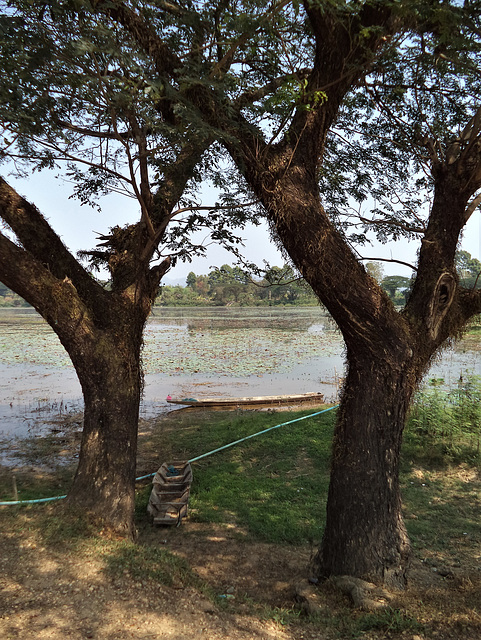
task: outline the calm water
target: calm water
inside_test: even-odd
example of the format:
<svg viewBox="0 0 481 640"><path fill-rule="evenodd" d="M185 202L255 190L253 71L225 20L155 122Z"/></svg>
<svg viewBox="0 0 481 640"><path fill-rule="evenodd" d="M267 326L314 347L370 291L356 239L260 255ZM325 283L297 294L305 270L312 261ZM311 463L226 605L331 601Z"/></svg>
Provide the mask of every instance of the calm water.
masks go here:
<svg viewBox="0 0 481 640"><path fill-rule="evenodd" d="M165 397L269 395L321 391L327 399L335 399L340 380L343 376L343 343L339 333L328 317L318 308L210 308L156 308L146 328L143 358L145 373L145 388L142 414L147 417L169 410ZM0 309L0 435L23 435L41 430L51 417L80 410L82 406L81 390L74 370L66 353L51 329L33 309ZM454 385L461 373L481 375L480 352L460 346L446 352L428 376L443 377L448 385Z"/></svg>
<svg viewBox="0 0 481 640"><path fill-rule="evenodd" d="M343 372L342 339L331 321L317 308L300 308L292 310L265 308L258 309L244 308L166 309L156 308L146 327L143 359L145 374L145 386L142 414L149 417L173 407L164 401L168 394L174 397L278 394L320 391L330 398L336 395L336 384ZM81 389L74 370L66 353L51 329L32 308L0 309L0 435L22 435L37 429L53 415L82 409Z"/></svg>

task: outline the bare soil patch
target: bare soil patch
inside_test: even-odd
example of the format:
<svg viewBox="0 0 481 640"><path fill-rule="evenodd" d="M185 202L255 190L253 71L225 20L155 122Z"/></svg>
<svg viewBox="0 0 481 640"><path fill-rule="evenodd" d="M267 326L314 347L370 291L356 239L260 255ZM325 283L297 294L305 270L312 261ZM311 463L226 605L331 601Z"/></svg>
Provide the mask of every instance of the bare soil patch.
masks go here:
<svg viewBox="0 0 481 640"><path fill-rule="evenodd" d="M245 640L332 640L336 638L466 640L481 640L481 549L478 540L463 539L455 551L444 554L415 546L409 589L396 595L387 614L370 614L353 608L347 597L328 584L319 588L319 612L311 619L296 612L296 585L307 582L309 560L316 549L307 546L297 547L254 542L247 532L234 524L203 524L187 518L179 528L154 527L146 520L139 523L138 548L170 553L188 564L197 581L193 583L176 572L170 585L146 575L134 574L128 567L112 573L108 559L120 543L97 536L68 539L45 533L46 523L57 520L61 504L16 509L0 506L0 639L94 640L180 640L194 638ZM152 437L147 421L141 427L139 475L155 470L162 461L157 446L150 446ZM78 446L78 430L74 419L75 428L63 432L59 454L66 458L73 456ZM36 478L39 484L52 478L51 474L31 462L14 470L20 478ZM13 469L2 469L0 475L10 476ZM470 476L465 482L478 482L479 478Z"/></svg>
<svg viewBox="0 0 481 640"><path fill-rule="evenodd" d="M311 549L254 543L242 539L242 532L233 527L205 525L185 521L180 528L145 528L140 531L138 545L156 545L186 559L203 583L204 587L195 587L178 579L168 587L152 579L132 576L127 569L113 576L107 569L105 557L90 540L75 547L46 543L32 521L37 516L28 510L1 519L2 551L0 562L0 639L13 639L78 640L88 638L107 640L147 640L198 638L244 640L328 640L335 638L430 638L442 640L478 640L481 636L481 618L479 611L481 579L465 566L446 572L433 571L431 566L415 558L409 591L398 595L393 607L418 621L419 629L371 629L352 635L353 624L366 614L352 609L346 597L327 586L320 590L321 610L316 619L288 617L295 605L294 585L305 578ZM54 518L55 508L49 507Z"/></svg>

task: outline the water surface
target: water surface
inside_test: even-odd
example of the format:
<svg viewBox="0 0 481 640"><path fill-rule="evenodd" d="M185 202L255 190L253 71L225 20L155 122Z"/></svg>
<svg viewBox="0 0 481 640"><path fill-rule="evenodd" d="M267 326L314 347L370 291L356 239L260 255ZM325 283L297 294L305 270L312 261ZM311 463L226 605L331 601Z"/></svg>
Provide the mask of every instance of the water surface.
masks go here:
<svg viewBox="0 0 481 640"><path fill-rule="evenodd" d="M143 355L145 386L141 414L147 417L173 409L166 402L165 397L241 396L320 392L329 400L335 400L344 371L343 342L339 332L328 316L319 307L201 308L157 308L150 318L145 331L145 344ZM75 413L82 409L81 389L69 357L48 324L33 309L25 308L0 309L0 435L19 436L41 431L52 416ZM473 344L460 343L454 348L445 351L441 359L433 365L427 377L443 378L448 386L454 386L461 375L481 374L480 354Z"/></svg>

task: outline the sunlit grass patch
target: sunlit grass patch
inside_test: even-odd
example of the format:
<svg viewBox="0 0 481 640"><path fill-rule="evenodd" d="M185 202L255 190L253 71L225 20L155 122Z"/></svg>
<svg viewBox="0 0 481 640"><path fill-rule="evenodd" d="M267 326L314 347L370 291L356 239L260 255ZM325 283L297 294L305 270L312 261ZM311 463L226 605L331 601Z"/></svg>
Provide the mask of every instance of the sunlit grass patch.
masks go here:
<svg viewBox="0 0 481 640"><path fill-rule="evenodd" d="M166 586L202 586L200 579L194 574L186 560L156 545L141 545L125 541L106 543L101 550L101 555L105 562L107 574L117 577L129 577L135 580L152 580Z"/></svg>
<svg viewBox="0 0 481 640"><path fill-rule="evenodd" d="M406 508L408 530L415 548L427 548L433 551L456 554L463 551L465 547L471 548L477 541L481 541L479 526L481 515L481 479L475 469L460 464L460 466L447 466L443 469L413 468L411 472L403 476L403 498Z"/></svg>
<svg viewBox="0 0 481 640"><path fill-rule="evenodd" d="M460 463L481 464L481 379L477 375L459 379L457 386L448 391L443 388L443 380L434 379L420 392L415 396L406 427L404 446L405 459L423 460L428 465L443 465L447 462Z"/></svg>
<svg viewBox="0 0 481 640"><path fill-rule="evenodd" d="M319 538L328 486L330 445L334 418L333 411L301 421L289 424L224 450L193 464L194 479L190 498L191 518L198 521L233 522L246 529L255 538L263 541L302 544ZM168 433L173 458L190 458L262 430L315 412L284 413L246 412L239 414L227 413L223 418L217 413L211 417L200 414L198 429L180 426Z"/></svg>
<svg viewBox="0 0 481 640"><path fill-rule="evenodd" d="M13 469L9 467L0 467L0 501L28 500L33 499L52 497L65 494L70 486L73 475L73 470L72 466L59 466L53 471L49 471L34 467L18 469Z"/></svg>
<svg viewBox="0 0 481 640"><path fill-rule="evenodd" d="M360 614L355 623L355 632L381 631L387 634L396 634L410 632L423 632L423 626L415 617L399 609L387 608L376 612Z"/></svg>

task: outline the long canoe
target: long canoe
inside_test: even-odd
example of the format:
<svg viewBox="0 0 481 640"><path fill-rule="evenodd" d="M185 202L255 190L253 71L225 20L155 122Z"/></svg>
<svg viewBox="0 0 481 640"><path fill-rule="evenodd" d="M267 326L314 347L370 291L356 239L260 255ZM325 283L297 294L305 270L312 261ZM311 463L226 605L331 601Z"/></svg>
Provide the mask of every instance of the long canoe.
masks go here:
<svg viewBox="0 0 481 640"><path fill-rule="evenodd" d="M177 398L167 397L167 402L181 405L201 407L231 407L255 405L284 405L289 404L312 403L324 404L324 395L320 393L305 393L300 394L269 396L239 397L221 397L199 398L192 397L182 398Z"/></svg>

